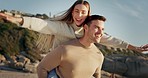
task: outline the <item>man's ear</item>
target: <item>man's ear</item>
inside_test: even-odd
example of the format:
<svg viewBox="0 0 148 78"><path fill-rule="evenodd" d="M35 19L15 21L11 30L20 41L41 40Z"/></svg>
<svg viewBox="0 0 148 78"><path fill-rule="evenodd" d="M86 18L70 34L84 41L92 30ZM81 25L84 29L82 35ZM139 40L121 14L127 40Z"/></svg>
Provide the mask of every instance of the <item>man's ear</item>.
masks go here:
<svg viewBox="0 0 148 78"><path fill-rule="evenodd" d="M88 25L86 24L85 23L83 27L86 32L88 29Z"/></svg>

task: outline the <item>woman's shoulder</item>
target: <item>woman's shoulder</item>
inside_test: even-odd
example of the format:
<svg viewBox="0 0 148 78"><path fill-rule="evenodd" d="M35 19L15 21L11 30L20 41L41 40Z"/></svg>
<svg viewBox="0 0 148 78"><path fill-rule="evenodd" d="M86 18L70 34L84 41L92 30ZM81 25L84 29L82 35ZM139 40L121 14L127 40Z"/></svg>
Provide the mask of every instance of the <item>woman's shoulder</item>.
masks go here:
<svg viewBox="0 0 148 78"><path fill-rule="evenodd" d="M68 24L66 22L57 20L48 19L44 21L48 21L46 22L50 25L53 25L58 26L56 25L61 26L66 26L64 25L68 26Z"/></svg>

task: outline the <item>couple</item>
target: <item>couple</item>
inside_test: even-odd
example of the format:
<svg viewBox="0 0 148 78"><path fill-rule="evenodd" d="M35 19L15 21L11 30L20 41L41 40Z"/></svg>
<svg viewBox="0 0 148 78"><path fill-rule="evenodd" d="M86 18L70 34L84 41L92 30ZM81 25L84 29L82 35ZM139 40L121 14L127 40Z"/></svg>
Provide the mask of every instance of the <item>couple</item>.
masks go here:
<svg viewBox="0 0 148 78"><path fill-rule="evenodd" d="M17 24L19 24L22 26L20 27L28 28L35 31L42 33L54 35L54 37L52 49L53 50L59 45L63 43L63 42L70 41L73 39L82 37L84 34L84 30L82 26L82 25L85 20L90 14L90 6L88 2L83 0L77 0L64 14L52 20L44 20L32 17L26 17L18 18L7 15L3 13L0 13L0 16L1 18ZM124 48L137 51L139 52L148 51L148 45L143 45L145 46L141 47L134 46L123 41L119 39L109 36L105 34L103 34L102 38L101 36L100 44L102 44L108 46L116 47L120 48ZM51 43L46 43L49 44Z"/></svg>
<svg viewBox="0 0 148 78"><path fill-rule="evenodd" d="M47 75L48 77L49 78L57 78L59 77L55 77L55 72L61 78L90 78L94 76L96 78L101 78L101 70L104 57L103 55L94 44L95 43L99 43L102 36L104 32L104 23L106 19L105 17L97 15L91 15L93 16L89 16L84 23L84 27L83 25L84 31L84 36L78 39L74 39L70 41L66 42L61 45L60 45L49 53L43 59L39 64L37 68L37 71L39 78L47 78ZM56 71L52 69L56 68ZM49 71L49 75L46 74L48 74Z"/></svg>

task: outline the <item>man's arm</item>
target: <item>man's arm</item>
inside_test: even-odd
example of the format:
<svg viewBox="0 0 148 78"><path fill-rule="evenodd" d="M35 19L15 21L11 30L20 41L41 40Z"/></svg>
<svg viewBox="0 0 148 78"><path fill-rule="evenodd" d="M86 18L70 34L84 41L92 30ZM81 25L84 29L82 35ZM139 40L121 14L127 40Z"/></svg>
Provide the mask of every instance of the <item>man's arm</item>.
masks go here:
<svg viewBox="0 0 148 78"><path fill-rule="evenodd" d="M101 78L101 68L97 68L97 69L93 76L96 78Z"/></svg>
<svg viewBox="0 0 148 78"><path fill-rule="evenodd" d="M103 59L98 60L98 64L100 61L100 64L96 70L93 76L96 78L101 78L101 69L103 64L104 58L103 54L102 57L99 57Z"/></svg>
<svg viewBox="0 0 148 78"><path fill-rule="evenodd" d="M62 59L61 60L62 54L62 49L63 48L59 47L57 48L46 55L42 60L37 67L37 70L38 78L47 78L48 74L48 72L60 65L60 63Z"/></svg>

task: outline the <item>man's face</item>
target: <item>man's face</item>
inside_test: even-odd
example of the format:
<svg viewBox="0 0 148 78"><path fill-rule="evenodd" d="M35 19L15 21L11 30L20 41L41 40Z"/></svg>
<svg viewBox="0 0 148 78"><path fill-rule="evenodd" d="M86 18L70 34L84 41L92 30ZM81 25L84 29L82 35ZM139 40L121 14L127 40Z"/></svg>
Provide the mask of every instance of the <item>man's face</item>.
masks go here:
<svg viewBox="0 0 148 78"><path fill-rule="evenodd" d="M98 20L94 20L92 21L91 22L91 23L89 27L88 28L88 36L90 41L94 43L99 43L102 36L104 32L104 21Z"/></svg>

